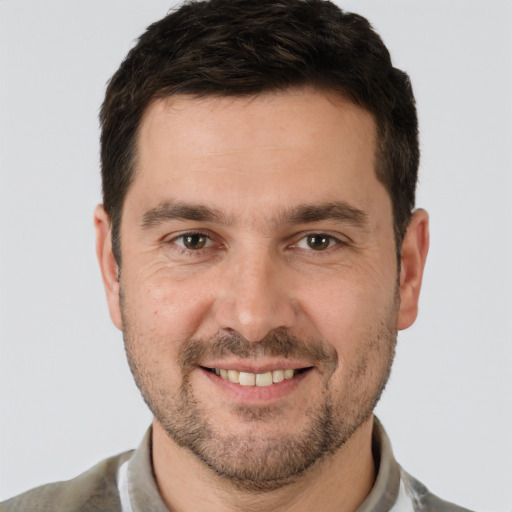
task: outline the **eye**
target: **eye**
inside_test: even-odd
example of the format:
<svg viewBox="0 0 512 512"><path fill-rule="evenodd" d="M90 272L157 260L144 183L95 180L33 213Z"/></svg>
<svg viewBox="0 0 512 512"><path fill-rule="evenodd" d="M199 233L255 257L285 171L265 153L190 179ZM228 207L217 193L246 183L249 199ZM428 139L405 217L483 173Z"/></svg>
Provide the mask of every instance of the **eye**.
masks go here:
<svg viewBox="0 0 512 512"><path fill-rule="evenodd" d="M189 250L194 251L200 250L211 246L212 240L206 235L202 233L185 233L173 239L173 243L179 246Z"/></svg>
<svg viewBox="0 0 512 512"><path fill-rule="evenodd" d="M299 240L295 246L302 249L311 249L315 251L322 251L334 246L341 242L337 239L324 233L312 233L305 236Z"/></svg>

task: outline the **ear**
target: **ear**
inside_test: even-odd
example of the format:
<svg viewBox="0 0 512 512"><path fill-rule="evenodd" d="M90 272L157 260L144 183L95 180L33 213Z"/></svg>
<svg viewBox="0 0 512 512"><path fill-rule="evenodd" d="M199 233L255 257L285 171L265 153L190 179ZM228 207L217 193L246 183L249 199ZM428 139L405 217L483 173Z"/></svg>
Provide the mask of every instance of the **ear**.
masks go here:
<svg viewBox="0 0 512 512"><path fill-rule="evenodd" d="M429 222L428 213L424 210L418 209L413 214L404 238L402 248L401 268L400 275L400 305L398 317L398 329L402 330L411 326L416 319L418 312L418 304L424 268L427 256L429 245Z"/></svg>
<svg viewBox="0 0 512 512"><path fill-rule="evenodd" d="M111 237L110 220L102 205L98 205L95 210L94 215L94 223L96 234L96 252L101 272L111 318L116 327L122 330L122 320L120 304L120 286L118 278L119 269L113 253Z"/></svg>

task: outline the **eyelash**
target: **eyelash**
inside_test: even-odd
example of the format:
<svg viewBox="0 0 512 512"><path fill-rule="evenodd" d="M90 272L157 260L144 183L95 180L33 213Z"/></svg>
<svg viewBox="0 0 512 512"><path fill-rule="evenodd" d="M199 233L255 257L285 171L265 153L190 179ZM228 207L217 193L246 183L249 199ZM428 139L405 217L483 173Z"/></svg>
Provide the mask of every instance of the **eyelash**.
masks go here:
<svg viewBox="0 0 512 512"><path fill-rule="evenodd" d="M289 248L307 251L319 256L326 253L343 247L347 245L347 242L327 233L319 231L317 232L309 232L301 234L297 241L288 246ZM214 241L207 233L200 231L189 231L174 237L166 243L174 246L181 253L190 256L200 256L206 251L212 248ZM308 237L321 237L328 240L328 246L325 248L316 250L311 247L307 248L298 246L301 242L307 244L308 242L306 241ZM206 246L194 250L185 246L185 238L196 236L204 237L206 240ZM223 244L219 244L217 248L221 248ZM181 244L177 242L181 240Z"/></svg>
<svg viewBox="0 0 512 512"><path fill-rule="evenodd" d="M306 250L310 252L317 253L324 253L339 246L346 244L338 238L323 232L308 232L299 238L298 241L291 246L297 248ZM307 247L300 247L299 244L303 243L309 245L308 238L320 238L323 240L327 240L327 247L323 248L318 248L316 251L313 247L309 246L309 250Z"/></svg>
<svg viewBox="0 0 512 512"><path fill-rule="evenodd" d="M214 242L211 236L204 232L200 231L189 231L174 237L167 242L168 244L173 246L182 254L189 256L197 256L202 254L213 246ZM196 250L185 247L185 238L195 236L196 236L204 237L206 240L206 246ZM181 240L182 244L177 242ZM218 247L222 247L220 243Z"/></svg>

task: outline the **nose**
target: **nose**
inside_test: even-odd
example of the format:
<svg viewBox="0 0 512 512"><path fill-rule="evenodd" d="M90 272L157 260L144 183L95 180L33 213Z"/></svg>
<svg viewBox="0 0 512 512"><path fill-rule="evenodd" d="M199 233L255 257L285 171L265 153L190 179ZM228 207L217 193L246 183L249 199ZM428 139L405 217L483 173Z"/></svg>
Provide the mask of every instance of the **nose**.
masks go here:
<svg viewBox="0 0 512 512"><path fill-rule="evenodd" d="M293 284L287 276L282 266L269 255L253 254L251 255L242 255L227 262L221 277L214 310L218 328L224 331L235 332L252 342L260 341L273 330L292 327L296 319L298 312L297 304L293 297Z"/></svg>

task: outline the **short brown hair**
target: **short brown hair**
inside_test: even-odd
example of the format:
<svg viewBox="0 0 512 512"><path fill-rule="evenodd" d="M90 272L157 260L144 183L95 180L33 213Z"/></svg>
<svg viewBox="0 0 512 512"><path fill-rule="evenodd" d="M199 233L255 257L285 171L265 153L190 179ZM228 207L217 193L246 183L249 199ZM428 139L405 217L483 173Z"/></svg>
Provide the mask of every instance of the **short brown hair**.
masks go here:
<svg viewBox="0 0 512 512"><path fill-rule="evenodd" d="M376 122L378 133L376 161L376 174L389 193L393 204L394 228L398 254L414 205L419 157L417 117L413 92L407 74L393 67L388 50L366 19L356 14L344 12L328 0L211 0L188 2L148 28L129 53L109 83L101 110L101 157L104 207L111 221L114 254L119 264L121 260L119 234L124 199L134 176L136 138L142 116L149 103L156 99L176 94L203 96L246 96L307 85L340 93L372 114Z"/></svg>

